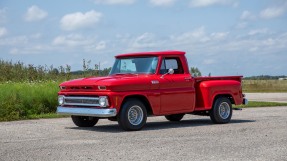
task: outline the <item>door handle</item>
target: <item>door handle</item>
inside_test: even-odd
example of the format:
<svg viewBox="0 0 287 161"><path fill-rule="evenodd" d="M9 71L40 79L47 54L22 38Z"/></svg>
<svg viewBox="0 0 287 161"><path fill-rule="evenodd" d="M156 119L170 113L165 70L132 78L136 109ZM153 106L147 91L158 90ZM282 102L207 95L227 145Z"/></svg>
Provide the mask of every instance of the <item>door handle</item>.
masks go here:
<svg viewBox="0 0 287 161"><path fill-rule="evenodd" d="M187 81L189 81L193 79L190 77L187 77L183 78Z"/></svg>

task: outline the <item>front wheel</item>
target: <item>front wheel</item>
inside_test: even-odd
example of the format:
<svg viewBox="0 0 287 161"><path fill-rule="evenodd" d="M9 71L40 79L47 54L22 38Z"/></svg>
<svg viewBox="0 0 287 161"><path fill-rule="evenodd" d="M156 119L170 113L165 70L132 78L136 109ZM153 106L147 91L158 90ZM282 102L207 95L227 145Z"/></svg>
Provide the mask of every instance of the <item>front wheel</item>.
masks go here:
<svg viewBox="0 0 287 161"><path fill-rule="evenodd" d="M95 117L83 116L72 116L74 115L71 116L72 120L76 126L81 127L92 127L97 123L99 119Z"/></svg>
<svg viewBox="0 0 287 161"><path fill-rule="evenodd" d="M232 105L229 99L225 97L221 97L217 98L210 113L210 117L213 122L218 124L222 124L230 122L232 115Z"/></svg>
<svg viewBox="0 0 287 161"><path fill-rule="evenodd" d="M136 99L130 99L126 101L122 107L122 108L118 116L118 122L121 127L125 130L130 131L140 130L145 125L147 117L147 112L145 107L143 103L140 101Z"/></svg>

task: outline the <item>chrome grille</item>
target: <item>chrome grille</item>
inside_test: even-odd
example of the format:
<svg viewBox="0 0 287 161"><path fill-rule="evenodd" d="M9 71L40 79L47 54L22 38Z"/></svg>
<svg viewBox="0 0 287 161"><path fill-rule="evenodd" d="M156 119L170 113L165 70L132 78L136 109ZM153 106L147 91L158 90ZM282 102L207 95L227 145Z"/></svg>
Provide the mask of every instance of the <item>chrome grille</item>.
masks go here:
<svg viewBox="0 0 287 161"><path fill-rule="evenodd" d="M97 97L69 97L65 96L64 99L64 101L63 105L79 106L100 106L99 103L99 98Z"/></svg>
<svg viewBox="0 0 287 161"><path fill-rule="evenodd" d="M91 86L71 86L69 87L68 88L68 89L75 90L91 90L94 88Z"/></svg>

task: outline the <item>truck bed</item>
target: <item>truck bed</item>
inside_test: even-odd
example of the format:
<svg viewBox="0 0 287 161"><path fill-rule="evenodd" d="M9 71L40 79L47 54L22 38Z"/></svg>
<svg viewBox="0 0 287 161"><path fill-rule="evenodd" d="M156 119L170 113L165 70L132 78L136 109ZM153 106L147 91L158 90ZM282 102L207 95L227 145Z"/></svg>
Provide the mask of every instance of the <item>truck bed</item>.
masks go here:
<svg viewBox="0 0 287 161"><path fill-rule="evenodd" d="M197 77L193 78L195 79L195 82L199 82L211 80L233 80L241 82L243 76L213 76L209 77Z"/></svg>
<svg viewBox="0 0 287 161"><path fill-rule="evenodd" d="M195 111L209 110L212 108L214 97L215 96L221 95L230 98L232 104L242 104L243 99L242 92L241 81L243 76L214 76L212 77L197 77L196 76L195 81L196 101L195 107Z"/></svg>

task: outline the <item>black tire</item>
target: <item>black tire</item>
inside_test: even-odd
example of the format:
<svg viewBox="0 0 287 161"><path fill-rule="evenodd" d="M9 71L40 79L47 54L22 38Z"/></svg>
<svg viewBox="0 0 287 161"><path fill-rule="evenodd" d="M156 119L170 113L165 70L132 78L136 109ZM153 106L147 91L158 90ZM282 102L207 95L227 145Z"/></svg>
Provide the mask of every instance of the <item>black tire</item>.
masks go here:
<svg viewBox="0 0 287 161"><path fill-rule="evenodd" d="M216 99L213 105L213 107L211 111L210 112L210 117L213 122L214 123L218 124L222 124L230 122L232 115L232 105L229 99L225 97L220 97Z"/></svg>
<svg viewBox="0 0 287 161"><path fill-rule="evenodd" d="M174 114L170 115L166 115L165 118L170 121L175 121L173 122L177 121L180 121L183 117L185 114Z"/></svg>
<svg viewBox="0 0 287 161"><path fill-rule="evenodd" d="M92 127L97 123L99 119L95 117L83 116L71 116L72 120L76 126L81 127Z"/></svg>
<svg viewBox="0 0 287 161"><path fill-rule="evenodd" d="M142 129L143 127L146 123L147 116L147 112L144 104L140 101L136 99L129 99L124 103L120 112L117 119L118 119L118 123L123 130L130 131L134 131Z"/></svg>

